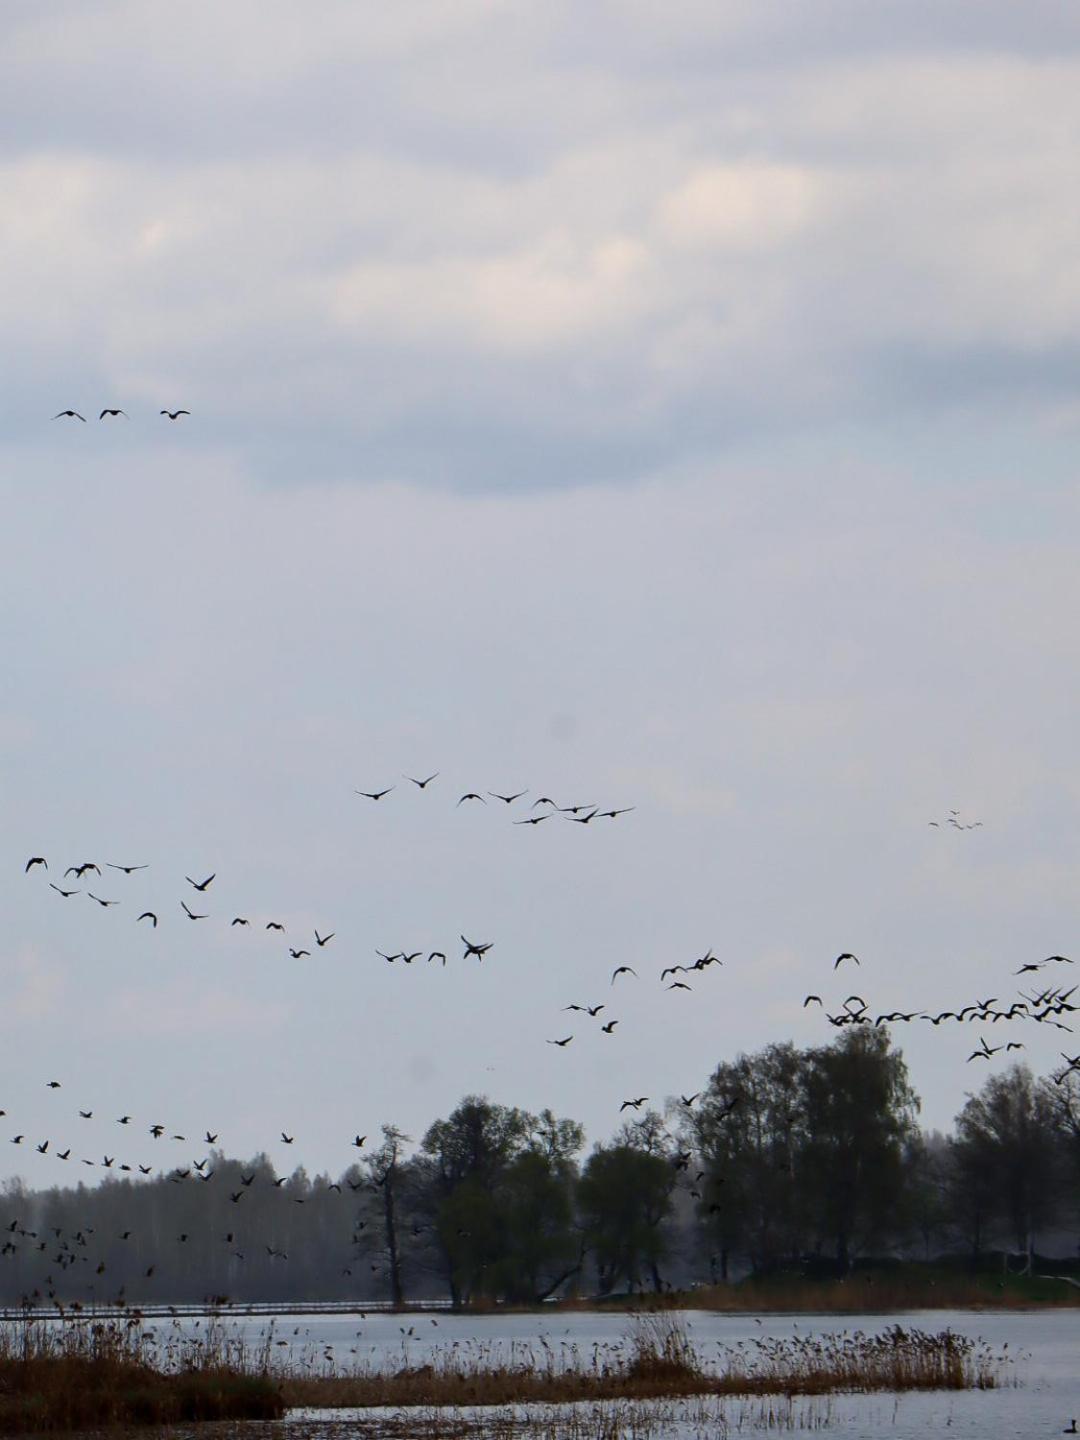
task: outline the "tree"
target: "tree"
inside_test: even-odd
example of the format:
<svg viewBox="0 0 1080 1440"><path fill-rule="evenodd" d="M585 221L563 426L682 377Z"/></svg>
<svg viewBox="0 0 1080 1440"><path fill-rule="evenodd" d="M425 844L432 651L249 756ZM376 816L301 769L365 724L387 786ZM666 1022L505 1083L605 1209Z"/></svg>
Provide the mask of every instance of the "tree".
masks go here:
<svg viewBox="0 0 1080 1440"><path fill-rule="evenodd" d="M673 1171L669 1159L633 1145L619 1144L608 1147L600 1146L590 1156L578 1186L578 1199L587 1241L597 1265L599 1287L602 1294L610 1293L621 1275L631 1292L641 1286L642 1272L647 1270L657 1291L663 1287L658 1266L666 1247L661 1226L672 1206Z"/></svg>
<svg viewBox="0 0 1080 1440"><path fill-rule="evenodd" d="M791 1043L768 1046L762 1053L718 1065L696 1110L686 1118L683 1131L700 1154L706 1175L702 1200L706 1229L719 1248L721 1278L727 1280L731 1253L744 1251L757 1273L800 1251L801 1229L798 1175L805 1141L805 1096L802 1057Z"/></svg>
<svg viewBox="0 0 1080 1440"><path fill-rule="evenodd" d="M363 1167L370 1183L380 1197L380 1208L392 1303L397 1309L404 1304L404 1291L401 1275L401 1262L398 1232L398 1213L403 1177L404 1146L409 1142L409 1137L392 1124L383 1123L382 1128L383 1143L363 1161Z"/></svg>
<svg viewBox="0 0 1080 1440"><path fill-rule="evenodd" d="M902 1055L893 1049L885 1027L857 1026L832 1045L805 1052L805 1136L802 1161L805 1187L819 1237L831 1239L840 1270L848 1270L854 1244L876 1243L889 1233L904 1186L903 1146L913 1134L919 1102L910 1085Z"/></svg>
<svg viewBox="0 0 1080 1440"><path fill-rule="evenodd" d="M970 1096L956 1119L957 1152L962 1174L983 1186L992 1198L994 1214L1008 1224L1016 1250L1026 1253L1030 1267L1036 1232L1052 1218L1057 1206L1057 1117L1046 1087L1037 1087L1028 1066L1017 1064L1001 1074L989 1076L979 1093Z"/></svg>
<svg viewBox="0 0 1080 1440"><path fill-rule="evenodd" d="M559 1119L548 1109L538 1117L473 1096L463 1100L447 1120L434 1123L425 1136L422 1147L431 1160L433 1218L443 1255L452 1301L457 1307L473 1294L499 1294L518 1300L536 1300L551 1292L580 1265L580 1252L573 1229L572 1189L576 1174L573 1158L583 1142L583 1131L576 1122Z"/></svg>

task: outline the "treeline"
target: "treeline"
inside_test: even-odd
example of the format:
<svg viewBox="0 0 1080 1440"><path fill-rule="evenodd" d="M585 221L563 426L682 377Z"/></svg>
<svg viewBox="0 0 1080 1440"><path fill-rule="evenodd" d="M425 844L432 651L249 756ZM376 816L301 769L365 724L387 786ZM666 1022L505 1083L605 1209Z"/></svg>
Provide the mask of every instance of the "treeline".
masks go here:
<svg viewBox="0 0 1080 1440"><path fill-rule="evenodd" d="M959 1112L952 1137L923 1134L905 1064L885 1030L866 1027L818 1049L781 1044L718 1066L702 1093L637 1115L585 1157L583 1126L545 1111L537 1116L472 1095L430 1127L417 1147L392 1124L383 1127L381 1144L339 1177L278 1176L264 1154L243 1163L214 1151L198 1166L145 1181L107 1180L99 1186L33 1192L9 1183L0 1199L0 1298L8 1305L30 1300L164 1302L342 1299L392 1301L448 1296L456 1306L483 1299L527 1304L572 1291L604 1294L721 1281L746 1273L845 1271L862 1256L966 1254L975 1262L993 1248L1030 1253L1054 1226L1075 1227L1080 1217L1080 1073L1036 1080L1024 1065L990 1076Z"/></svg>

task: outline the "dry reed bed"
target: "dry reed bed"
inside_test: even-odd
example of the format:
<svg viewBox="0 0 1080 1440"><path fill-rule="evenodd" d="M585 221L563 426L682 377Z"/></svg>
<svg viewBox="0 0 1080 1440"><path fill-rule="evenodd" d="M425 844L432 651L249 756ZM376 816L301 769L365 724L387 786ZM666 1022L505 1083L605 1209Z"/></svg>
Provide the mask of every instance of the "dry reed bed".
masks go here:
<svg viewBox="0 0 1080 1440"><path fill-rule="evenodd" d="M282 1350L272 1323L252 1346L216 1318L186 1330L179 1322L159 1333L134 1312L122 1321L26 1319L0 1328L0 1434L130 1424L160 1425L204 1420L277 1418L289 1407L408 1410L420 1434L470 1433L469 1407L501 1407L484 1421L509 1433L523 1426L533 1434L557 1423L548 1407L578 1406L558 1421L558 1433L631 1434L648 1416L634 1404L642 1401L759 1403L761 1415L753 1424L784 1425L794 1398L908 1390L990 1388L1008 1382L1010 1361L984 1344L944 1331L936 1334L893 1326L874 1336L860 1332L777 1339L763 1337L699 1354L677 1315L662 1311L632 1317L624 1341L581 1349L573 1345L456 1343L434 1350L424 1364L412 1362L406 1340L398 1363L388 1370L358 1357L342 1369L330 1349ZM394 1427L385 1414L374 1421L376 1430Z"/></svg>
<svg viewBox="0 0 1080 1440"><path fill-rule="evenodd" d="M716 1345L714 1354L701 1356L676 1316L660 1313L635 1317L624 1343L593 1346L585 1352L573 1345L517 1344L506 1351L494 1346L457 1344L435 1351L425 1364L410 1363L406 1346L399 1367L389 1370L367 1366L361 1361L340 1370L330 1356L301 1358L278 1370L289 1406L362 1407L521 1405L704 1395L781 1396L989 1388L1008 1382L1011 1362L985 1345L945 1330L936 1334L893 1326L874 1336L862 1332L778 1339L764 1337L732 1346Z"/></svg>
<svg viewBox="0 0 1080 1440"><path fill-rule="evenodd" d="M273 1419L283 1415L285 1407L278 1382L270 1375L268 1365L252 1364L215 1340L173 1344L167 1358L136 1314L124 1321L103 1323L78 1320L52 1323L31 1319L0 1327L0 1434L20 1434L121 1425L157 1425L210 1420Z"/></svg>

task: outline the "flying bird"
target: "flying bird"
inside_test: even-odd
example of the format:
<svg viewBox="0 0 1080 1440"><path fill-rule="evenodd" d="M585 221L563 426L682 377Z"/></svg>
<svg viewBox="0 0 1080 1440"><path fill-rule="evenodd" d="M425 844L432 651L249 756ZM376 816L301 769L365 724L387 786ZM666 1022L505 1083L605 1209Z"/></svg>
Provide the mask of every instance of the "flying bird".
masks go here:
<svg viewBox="0 0 1080 1440"><path fill-rule="evenodd" d="M629 813L637 808L635 805L621 808L598 812L598 818L615 818L622 814Z"/></svg>
<svg viewBox="0 0 1080 1440"><path fill-rule="evenodd" d="M481 961L484 956L493 946L493 942L481 942L477 943L471 942L463 935L459 936L466 947L463 959L467 959L470 955L474 955Z"/></svg>
<svg viewBox="0 0 1080 1440"><path fill-rule="evenodd" d="M104 908L117 905L121 903L114 900L104 899L95 895L93 892L86 892L89 897Z"/></svg>
<svg viewBox="0 0 1080 1440"><path fill-rule="evenodd" d="M76 890L66 890L58 886L52 882L49 882L49 886L65 899L82 892Z"/></svg>
<svg viewBox="0 0 1080 1440"><path fill-rule="evenodd" d="M615 1028L619 1022L618 1019L614 1019L601 1025L601 1030L606 1034L612 1034Z"/></svg>
<svg viewBox="0 0 1080 1440"><path fill-rule="evenodd" d="M216 871L200 882L197 882L190 877L185 877L197 892L205 892L216 877Z"/></svg>
<svg viewBox="0 0 1080 1440"><path fill-rule="evenodd" d="M517 799L522 797L527 791L523 790L509 795L496 792L487 792L492 798L496 798L509 805Z"/></svg>
<svg viewBox="0 0 1080 1440"><path fill-rule="evenodd" d="M646 1096L633 1099L628 1099L623 1101L620 1107L620 1113L627 1108L639 1109L643 1104L647 1102L649 1097Z"/></svg>
<svg viewBox="0 0 1080 1440"><path fill-rule="evenodd" d="M468 792L460 797L456 808L466 801L478 801L485 804L487 803L483 796L475 792Z"/></svg>
<svg viewBox="0 0 1080 1440"><path fill-rule="evenodd" d="M171 421L175 421L178 417L191 415L189 411L185 409L181 409L174 411L170 411L166 409L160 409L159 414L163 416L167 416Z"/></svg>
<svg viewBox="0 0 1080 1440"><path fill-rule="evenodd" d="M419 779L408 775L402 776L422 790L436 778L440 772L435 772L424 779Z"/></svg>
<svg viewBox="0 0 1080 1440"><path fill-rule="evenodd" d="M65 871L64 878L73 874L78 878L83 878L84 875L91 871L101 876L101 872L98 866L93 862L84 862L80 865L76 866L71 866Z"/></svg>
<svg viewBox="0 0 1080 1440"><path fill-rule="evenodd" d="M815 1002L820 1006L824 1005L821 997L815 994L809 994L804 1000L802 1008L806 1008L810 1003Z"/></svg>
<svg viewBox="0 0 1080 1440"><path fill-rule="evenodd" d="M192 920L207 918L207 914L192 912L184 901L181 901L181 906L185 914Z"/></svg>
<svg viewBox="0 0 1080 1440"><path fill-rule="evenodd" d="M325 946L334 936L335 932L331 932L324 936L320 936L316 928L314 932L316 943L321 948Z"/></svg>
<svg viewBox="0 0 1080 1440"><path fill-rule="evenodd" d="M62 418L74 418L85 423L85 417L72 409L65 409L53 417L53 419Z"/></svg>
<svg viewBox="0 0 1080 1440"><path fill-rule="evenodd" d="M625 974L634 975L637 979L637 974L635 970L628 965L622 965L615 968L612 974L611 981L612 985L620 974Z"/></svg>
<svg viewBox="0 0 1080 1440"><path fill-rule="evenodd" d="M39 865L48 870L47 860L41 856L33 856L28 859L24 868L24 873L28 873L35 866Z"/></svg>
<svg viewBox="0 0 1080 1440"><path fill-rule="evenodd" d="M574 1037L572 1034L562 1039L548 1040L546 1043L560 1047L564 1047L570 1043Z"/></svg>
<svg viewBox="0 0 1080 1440"><path fill-rule="evenodd" d="M834 970L838 968L841 963L846 960L852 960L858 966L860 962L857 956L850 952L844 952L839 955L834 962Z"/></svg>
<svg viewBox="0 0 1080 1440"><path fill-rule="evenodd" d="M249 926L250 922L247 918L237 916L233 918L230 923L230 927L241 926Z"/></svg>
<svg viewBox="0 0 1080 1440"><path fill-rule="evenodd" d="M147 864L133 865L127 865L110 862L106 862L107 868L112 868L122 872L128 875L149 868Z"/></svg>
<svg viewBox="0 0 1080 1440"><path fill-rule="evenodd" d="M374 801L378 801L393 790L396 786L391 786L376 792L364 792L357 790L353 792L366 798L370 798Z"/></svg>
<svg viewBox="0 0 1080 1440"><path fill-rule="evenodd" d="M289 952L290 956L295 960L305 957L310 957L311 952L305 949L294 949L290 947Z"/></svg>
<svg viewBox="0 0 1080 1440"><path fill-rule="evenodd" d="M137 918L137 923L145 919L149 919L152 923L152 927L156 929L158 924L158 916L153 912L147 911L140 914Z"/></svg>
<svg viewBox="0 0 1080 1440"><path fill-rule="evenodd" d="M285 926L278 922L266 922L265 928L267 931L272 930L283 932L285 931Z"/></svg>
<svg viewBox="0 0 1080 1440"><path fill-rule="evenodd" d="M99 421L107 417L116 418L122 416L125 418L129 418L124 410L118 407L112 408L107 407L102 409L99 415Z"/></svg>

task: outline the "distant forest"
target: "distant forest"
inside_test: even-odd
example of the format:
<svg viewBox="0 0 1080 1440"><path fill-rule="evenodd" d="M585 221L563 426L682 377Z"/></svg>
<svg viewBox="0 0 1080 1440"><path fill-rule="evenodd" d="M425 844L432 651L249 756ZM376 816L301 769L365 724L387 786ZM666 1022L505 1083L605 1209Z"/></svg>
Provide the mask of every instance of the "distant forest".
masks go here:
<svg viewBox="0 0 1080 1440"><path fill-rule="evenodd" d="M470 1095L414 1143L392 1125L341 1177L276 1174L265 1154L240 1162L214 1149L192 1166L146 1179L109 1178L97 1186L32 1191L16 1180L0 1191L0 1301L158 1302L424 1299L536 1303L554 1295L667 1289L781 1271L838 1275L866 1257L984 1256L996 1248L1029 1254L1055 1231L1057 1248L1074 1255L1080 1215L1080 1069L1037 1080L1023 1064L989 1075L957 1115L953 1135L924 1134L903 1058L884 1028L862 1027L819 1049L782 1044L718 1065L701 1094L670 1099L664 1111L628 1108L618 1132L584 1156L584 1127L546 1110L537 1116Z"/></svg>

